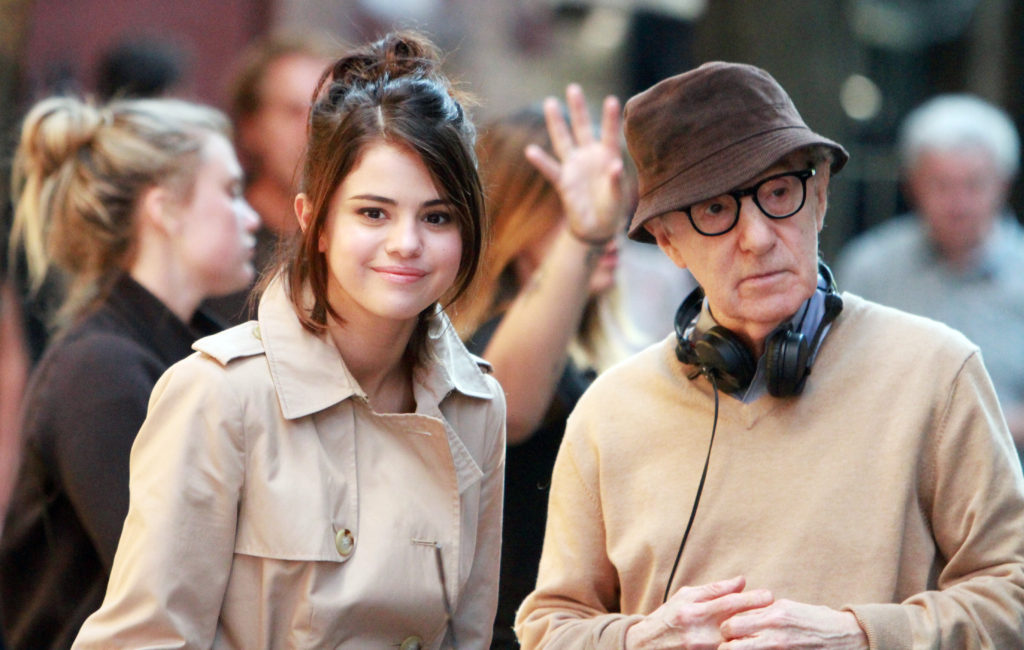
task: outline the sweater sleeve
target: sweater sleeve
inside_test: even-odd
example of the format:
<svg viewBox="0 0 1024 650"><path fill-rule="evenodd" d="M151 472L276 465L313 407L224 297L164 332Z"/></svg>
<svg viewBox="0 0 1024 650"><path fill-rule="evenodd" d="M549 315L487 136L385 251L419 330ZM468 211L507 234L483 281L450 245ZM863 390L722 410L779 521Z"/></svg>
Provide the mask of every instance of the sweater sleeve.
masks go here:
<svg viewBox="0 0 1024 650"><path fill-rule="evenodd" d="M83 339L64 350L62 360L50 365L45 397L34 407L50 410L38 416L48 418L52 425L46 432L53 455L53 466L82 526L88 534L98 555L109 571L128 507L128 472L130 450L145 416L151 389L162 371L161 363L147 351L122 337L100 334Z"/></svg>
<svg viewBox="0 0 1024 650"><path fill-rule="evenodd" d="M898 604L862 604L849 606L867 634L872 649L893 648L998 648L1020 647L1024 620L1024 501L1024 478L990 381L976 352L969 356L954 381L920 465L920 498L931 522L936 545L945 562L936 578L937 588L910 596Z"/></svg>
<svg viewBox="0 0 1024 650"><path fill-rule="evenodd" d="M149 413L139 433L130 458L130 504L103 605L84 624L75 643L76 648L111 647L211 647L232 562L240 491L244 475L242 408L219 365L196 354L168 370L155 387Z"/></svg>
<svg viewBox="0 0 1024 650"><path fill-rule="evenodd" d="M536 588L521 605L516 617L516 633L524 650L569 648L578 649L624 649L626 629L643 617L618 614L619 585L617 572L605 549L606 538L598 493L598 466L596 454L578 434L584 425L577 412L569 419L566 436L558 454L553 473L544 544Z"/></svg>

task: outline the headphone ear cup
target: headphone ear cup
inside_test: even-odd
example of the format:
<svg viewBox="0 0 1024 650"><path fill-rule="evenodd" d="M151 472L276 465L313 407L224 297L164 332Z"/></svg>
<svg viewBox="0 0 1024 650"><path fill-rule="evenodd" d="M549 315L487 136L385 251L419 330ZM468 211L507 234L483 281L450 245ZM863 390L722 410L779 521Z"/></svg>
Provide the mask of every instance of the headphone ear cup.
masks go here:
<svg viewBox="0 0 1024 650"><path fill-rule="evenodd" d="M693 346L701 366L714 373L720 389L727 393L733 393L746 388L752 380L756 371L756 362L750 352L740 339L725 327L714 326L703 335Z"/></svg>
<svg viewBox="0 0 1024 650"><path fill-rule="evenodd" d="M797 394L802 390L808 367L809 347L802 333L787 329L776 332L769 337L765 347L765 366L768 392L774 397L786 397Z"/></svg>

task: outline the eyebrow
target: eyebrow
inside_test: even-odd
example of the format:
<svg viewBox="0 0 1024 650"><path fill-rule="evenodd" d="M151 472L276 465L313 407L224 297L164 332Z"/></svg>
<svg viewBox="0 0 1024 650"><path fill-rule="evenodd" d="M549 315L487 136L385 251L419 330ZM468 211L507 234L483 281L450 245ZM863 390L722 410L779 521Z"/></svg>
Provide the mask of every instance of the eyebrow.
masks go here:
<svg viewBox="0 0 1024 650"><path fill-rule="evenodd" d="M362 194L349 197L349 200L367 200L392 205L398 205L396 200L386 197L369 194ZM424 202L421 206L422 208L441 206L447 206L451 202L440 198Z"/></svg>

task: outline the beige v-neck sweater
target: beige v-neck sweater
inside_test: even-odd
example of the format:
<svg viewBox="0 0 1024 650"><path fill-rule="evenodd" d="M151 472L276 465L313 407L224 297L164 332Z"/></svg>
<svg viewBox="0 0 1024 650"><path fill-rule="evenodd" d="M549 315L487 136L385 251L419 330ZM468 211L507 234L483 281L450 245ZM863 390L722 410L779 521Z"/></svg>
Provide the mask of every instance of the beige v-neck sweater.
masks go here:
<svg viewBox="0 0 1024 650"><path fill-rule="evenodd" d="M781 399L765 396L748 405L723 394L706 486L671 590L744 574L749 588L769 588L776 597L852 610L874 648L1024 648L1024 478L978 349L953 329L845 294L845 308L826 339L802 396ZM659 607L698 485L712 427L713 397L707 380L686 378L690 368L677 362L671 337L601 375L573 412L554 471L545 541L537 587L520 608L516 627L524 648L622 648L627 626Z"/></svg>

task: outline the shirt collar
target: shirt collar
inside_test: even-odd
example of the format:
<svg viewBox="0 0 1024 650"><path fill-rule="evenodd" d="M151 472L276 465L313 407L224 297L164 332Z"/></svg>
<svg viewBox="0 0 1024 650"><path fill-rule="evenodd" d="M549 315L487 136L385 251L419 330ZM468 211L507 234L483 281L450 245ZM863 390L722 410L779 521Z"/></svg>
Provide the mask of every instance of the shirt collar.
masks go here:
<svg viewBox="0 0 1024 650"><path fill-rule="evenodd" d="M197 339L223 330L223 325L201 310L197 310L189 324L181 321L165 304L128 274L124 273L117 278L105 302L107 306L134 334L137 339L148 347L165 363L169 365L191 353L191 345Z"/></svg>
<svg viewBox="0 0 1024 650"><path fill-rule="evenodd" d="M271 282L260 300L257 318L271 376L285 417L291 419L315 413L354 396L366 399L366 394L347 368L339 352L326 333L315 334L302 326L286 293L283 280L279 277ZM453 390L474 398L489 399L493 396L480 368L488 366L466 350L444 312L439 307L429 319L427 362L417 367L414 375L417 412L434 412L442 400Z"/></svg>

